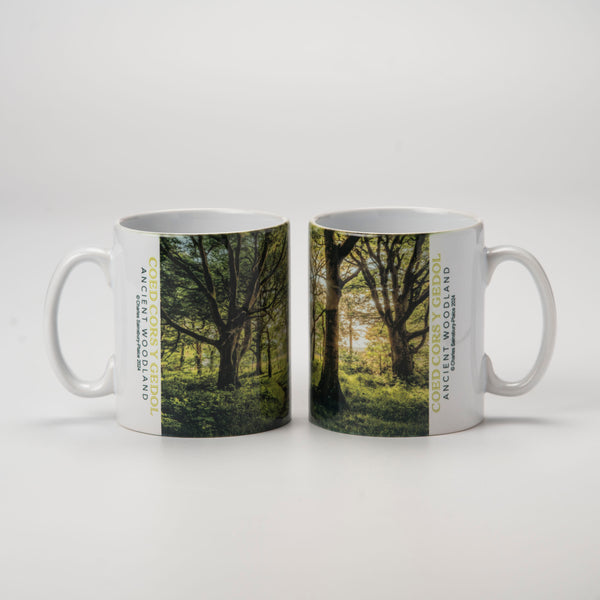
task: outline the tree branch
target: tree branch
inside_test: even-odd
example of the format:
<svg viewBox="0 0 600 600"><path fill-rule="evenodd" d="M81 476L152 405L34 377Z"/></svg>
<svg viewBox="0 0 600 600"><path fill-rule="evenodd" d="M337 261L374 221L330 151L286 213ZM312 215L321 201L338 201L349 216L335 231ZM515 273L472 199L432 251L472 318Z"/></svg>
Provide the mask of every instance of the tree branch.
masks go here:
<svg viewBox="0 0 600 600"><path fill-rule="evenodd" d="M343 287L349 282L360 274L361 271L359 267L356 270L351 273L346 278L342 278L341 281L342 287Z"/></svg>
<svg viewBox="0 0 600 600"><path fill-rule="evenodd" d="M408 334L408 339L411 340L417 338L417 337L426 335L429 331L429 327L425 327L425 328L418 331L410 332Z"/></svg>
<svg viewBox="0 0 600 600"><path fill-rule="evenodd" d="M166 241L161 240L161 247L165 252L167 256L172 262L186 273L194 282L199 290L206 298L208 302L209 309L217 327L221 331L224 326L224 323L219 312L218 306L215 295L210 293L210 292L206 287L187 262L176 253L173 253Z"/></svg>
<svg viewBox="0 0 600 600"><path fill-rule="evenodd" d="M377 289L377 284L370 271L364 256L363 256L359 248L354 249L353 256L360 268L364 279L368 287L377 311L382 319L385 320L385 312L381 304Z"/></svg>
<svg viewBox="0 0 600 600"><path fill-rule="evenodd" d="M341 245L337 245L338 258L340 263L352 250L357 243L360 238L356 236L348 235L346 239Z"/></svg>
<svg viewBox="0 0 600 600"><path fill-rule="evenodd" d="M215 340L207 337L194 331L182 326L171 319L165 311L161 307L161 315L169 325L179 332L189 336L199 341L209 344L218 348L220 344L220 340Z"/></svg>
<svg viewBox="0 0 600 600"><path fill-rule="evenodd" d="M273 276L277 270L287 252L287 234L285 240L282 244L281 252L280 252L275 264L269 273L262 278L260 282L261 286Z"/></svg>
<svg viewBox="0 0 600 600"><path fill-rule="evenodd" d="M229 297L228 310L228 321L232 321L236 317L237 311L237 296L239 265L239 256L240 234L231 234L237 236L238 246L237 253L233 248L230 241L230 235L225 235L224 240L228 255L229 280L227 288Z"/></svg>
<svg viewBox="0 0 600 600"><path fill-rule="evenodd" d="M200 256L206 288L211 296L216 297L214 284L208 265L208 261L204 246L203 236L191 236L192 241L198 252Z"/></svg>
<svg viewBox="0 0 600 600"><path fill-rule="evenodd" d="M269 233L267 232L264 237L262 243L259 256L255 256L255 258L248 284L246 288L245 296L241 310L248 314L253 308L258 296L258 291L260 287L260 275L265 264L268 253L270 237ZM254 235L258 235L257 231Z"/></svg>

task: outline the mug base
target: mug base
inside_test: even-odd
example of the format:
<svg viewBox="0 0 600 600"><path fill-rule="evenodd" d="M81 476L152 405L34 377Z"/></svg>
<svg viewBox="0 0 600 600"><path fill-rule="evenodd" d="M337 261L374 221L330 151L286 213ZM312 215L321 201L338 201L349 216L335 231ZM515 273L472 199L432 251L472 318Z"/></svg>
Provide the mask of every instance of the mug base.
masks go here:
<svg viewBox="0 0 600 600"><path fill-rule="evenodd" d="M448 434L457 433L471 429L479 425L484 421L483 415L474 423L445 431L440 431L433 433L426 432L397 434L390 434L383 432L371 432L358 430L340 429L322 422L321 420L316 419L311 415L309 418L310 423L322 429L345 435L350 435L363 437L384 438L398 438L431 437L435 437Z"/></svg>
<svg viewBox="0 0 600 600"><path fill-rule="evenodd" d="M273 421L263 428L257 429L251 431L235 432L213 435L177 435L169 433L159 433L145 430L126 425L120 422L117 423L125 429L139 433L141 433L158 437L175 438L196 439L226 438L231 437L239 437L267 432L287 425L291 420L291 416L287 416L287 417Z"/></svg>

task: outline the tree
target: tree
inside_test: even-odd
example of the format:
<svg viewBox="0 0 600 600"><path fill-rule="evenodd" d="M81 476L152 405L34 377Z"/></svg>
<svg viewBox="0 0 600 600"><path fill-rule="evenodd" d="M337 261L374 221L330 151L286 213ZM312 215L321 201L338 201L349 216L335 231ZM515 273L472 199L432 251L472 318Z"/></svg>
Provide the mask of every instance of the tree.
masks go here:
<svg viewBox="0 0 600 600"><path fill-rule="evenodd" d="M372 299L378 313L387 329L391 355L392 372L394 377L404 380L410 380L414 374L414 356L422 347L427 339L429 311L428 299L429 295L429 260L426 235L380 236L372 238L362 238L360 243L354 247L349 262L359 268L364 280L370 291ZM418 315L420 321L417 330L409 327ZM425 310L417 310L425 303Z"/></svg>
<svg viewBox="0 0 600 600"><path fill-rule="evenodd" d="M341 334L347 341L348 354L352 360L354 352L354 342L358 340L362 335L363 327L372 320L369 309L370 301L370 296L361 278L357 278L349 285L345 287L341 298L339 307L341 316L339 325Z"/></svg>
<svg viewBox="0 0 600 600"><path fill-rule="evenodd" d="M336 413L347 405L339 381L339 319L338 315L340 299L344 285L359 274L359 269L342 274L341 269L342 263L358 242L358 237L349 235L345 236L328 229L324 229L325 277L326 286L324 355L320 380L314 393L320 404L327 411Z"/></svg>
<svg viewBox="0 0 600 600"><path fill-rule="evenodd" d="M367 346L363 356L364 366L369 372L380 376L389 374L391 371L391 359L388 334L387 329L379 317L375 320L367 328L365 338L366 336Z"/></svg>
<svg viewBox="0 0 600 600"><path fill-rule="evenodd" d="M216 386L221 389L239 385L239 368L241 360L251 344L253 326L277 306L286 302L287 280L287 227L281 227L268 230L222 235L161 237L161 285L171 291L162 295L161 313L164 325L202 344L208 344L219 352L219 367ZM184 315L191 317L192 327Z"/></svg>
<svg viewBox="0 0 600 600"><path fill-rule="evenodd" d="M200 376L202 375L202 345L200 341L196 340L195 343L195 359L197 375Z"/></svg>
<svg viewBox="0 0 600 600"><path fill-rule="evenodd" d="M324 274L325 264L323 238L321 234L321 230L315 227L311 227L310 234L311 251L310 254L310 276L311 298L311 365L315 362L317 345L317 342L323 343L324 339L324 321L325 305L323 299L325 294L324 279Z"/></svg>

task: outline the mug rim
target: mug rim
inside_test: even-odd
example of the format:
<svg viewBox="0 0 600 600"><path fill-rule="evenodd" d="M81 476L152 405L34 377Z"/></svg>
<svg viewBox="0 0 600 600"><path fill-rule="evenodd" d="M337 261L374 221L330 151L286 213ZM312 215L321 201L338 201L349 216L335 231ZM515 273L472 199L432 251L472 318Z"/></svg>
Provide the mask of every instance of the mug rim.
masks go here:
<svg viewBox="0 0 600 600"><path fill-rule="evenodd" d="M206 208L187 208L165 209L132 214L120 218L117 222L116 226L121 229L141 234L164 236L209 235L224 235L266 230L289 224L289 219L280 215L266 211L231 208ZM185 230L166 227L155 227L143 226L143 222L147 220L166 218L187 215L191 217L197 217L204 214L223 219L234 216L245 218L264 219L265 224L250 225L245 227L239 226L211 228L207 231L193 230ZM133 225L137 221L142 221L138 226Z"/></svg>
<svg viewBox="0 0 600 600"><path fill-rule="evenodd" d="M349 234L360 235L411 235L454 232L480 227L484 224L481 218L464 212L447 209L427 207L395 206L381 206L377 207L367 207L322 213L311 218L310 224L321 229L336 231ZM343 216L360 215L367 217L367 213L371 213L375 216L384 212L392 213L397 216L402 214L414 216L439 217L453 219L457 222L466 219L469 223L455 226L433 227L410 227L403 230L394 230L393 226L390 230L380 230L374 231L367 228L359 229L344 227L337 227L332 224L323 224L318 221L329 218L342 218Z"/></svg>

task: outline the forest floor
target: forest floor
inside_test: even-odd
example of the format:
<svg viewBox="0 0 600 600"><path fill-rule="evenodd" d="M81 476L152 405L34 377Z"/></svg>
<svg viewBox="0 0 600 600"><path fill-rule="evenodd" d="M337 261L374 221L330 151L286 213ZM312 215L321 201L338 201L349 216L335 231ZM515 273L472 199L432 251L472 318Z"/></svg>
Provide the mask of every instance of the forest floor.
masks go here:
<svg viewBox="0 0 600 600"><path fill-rule="evenodd" d="M311 420L324 427L335 431L352 434L389 437L404 436L419 436L428 435L429 405L429 391L427 386L412 385L391 380L387 377L361 373L349 374L340 369L339 375L340 385L347 404L346 408L333 416L320 412L313 401L311 405ZM316 390L318 372L312 383L313 395Z"/></svg>
<svg viewBox="0 0 600 600"><path fill-rule="evenodd" d="M190 373L172 371L162 375L162 435L182 437L213 437L252 434L277 427L289 421L289 404L288 371L274 372L272 377L246 373L240 375L240 387L226 390L219 390L216 385L217 378L216 373L200 376Z"/></svg>

